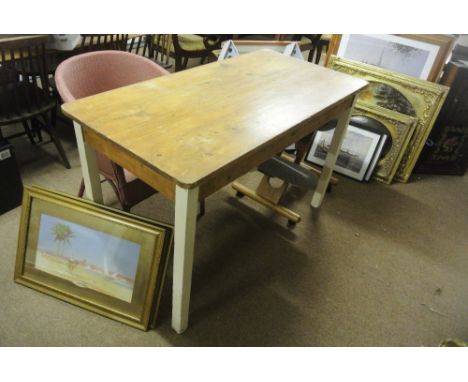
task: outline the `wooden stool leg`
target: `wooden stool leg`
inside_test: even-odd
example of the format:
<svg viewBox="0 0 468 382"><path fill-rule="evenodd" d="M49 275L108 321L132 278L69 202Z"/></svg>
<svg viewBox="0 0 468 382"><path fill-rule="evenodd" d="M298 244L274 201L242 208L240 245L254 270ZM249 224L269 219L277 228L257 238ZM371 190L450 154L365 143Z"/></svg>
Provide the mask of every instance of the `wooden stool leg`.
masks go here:
<svg viewBox="0 0 468 382"><path fill-rule="evenodd" d="M78 195L79 198L83 197L85 189L84 179L82 177L82 181L81 179Z"/></svg>

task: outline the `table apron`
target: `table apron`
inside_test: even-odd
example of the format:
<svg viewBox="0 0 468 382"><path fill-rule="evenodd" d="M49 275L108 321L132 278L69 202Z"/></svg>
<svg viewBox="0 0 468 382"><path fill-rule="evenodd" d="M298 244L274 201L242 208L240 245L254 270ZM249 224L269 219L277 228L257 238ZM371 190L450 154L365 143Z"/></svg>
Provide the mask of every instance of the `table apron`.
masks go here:
<svg viewBox="0 0 468 382"><path fill-rule="evenodd" d="M152 187L167 198L173 201L175 200L175 188L176 182L167 176L158 172L146 165L132 153L119 147L91 129L84 126L83 130L86 143L100 153L101 153L122 167L130 171L140 179Z"/></svg>

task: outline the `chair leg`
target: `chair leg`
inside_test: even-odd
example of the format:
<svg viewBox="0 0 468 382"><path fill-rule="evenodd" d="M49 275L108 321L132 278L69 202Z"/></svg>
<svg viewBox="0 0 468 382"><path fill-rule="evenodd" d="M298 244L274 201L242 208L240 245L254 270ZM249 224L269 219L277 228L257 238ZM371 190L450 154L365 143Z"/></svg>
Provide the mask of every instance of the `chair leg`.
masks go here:
<svg viewBox="0 0 468 382"><path fill-rule="evenodd" d="M56 127L57 115L57 105L60 104L60 99L58 99L58 100L55 107L51 110L51 122L52 126Z"/></svg>
<svg viewBox="0 0 468 382"><path fill-rule="evenodd" d="M188 64L188 59L189 59L188 57L184 57L182 68L183 66L183 69L186 69Z"/></svg>
<svg viewBox="0 0 468 382"><path fill-rule="evenodd" d="M324 46L319 43L318 47L317 48L317 53L315 59L315 64L319 64L321 58L322 52L322 47Z"/></svg>
<svg viewBox="0 0 468 382"><path fill-rule="evenodd" d="M30 126L29 127L28 121L23 121L22 123L25 131L29 139L31 144L34 145L35 145L35 143Z"/></svg>
<svg viewBox="0 0 468 382"><path fill-rule="evenodd" d="M116 186L112 180L108 179L105 179L100 182L107 181L108 181L116 195L121 205L123 210L127 212L130 212L131 206L123 200ZM80 185L79 191L78 193L78 197L83 197L85 189L84 181L82 178Z"/></svg>
<svg viewBox="0 0 468 382"><path fill-rule="evenodd" d="M312 48L309 52L307 60L308 62L312 62L313 57L315 50L315 48Z"/></svg>
<svg viewBox="0 0 468 382"><path fill-rule="evenodd" d="M66 168L69 169L71 168L67 157L60 140L57 134L55 126L51 124L51 119L46 112L45 114L44 112L43 116L45 123L46 128L47 128L52 140L53 141L62 160Z"/></svg>
<svg viewBox="0 0 468 382"><path fill-rule="evenodd" d="M79 189L78 196L79 198L83 197L85 189L84 179L82 178Z"/></svg>
<svg viewBox="0 0 468 382"><path fill-rule="evenodd" d="M110 179L106 179L111 186L118 199L120 204L121 204L123 210L127 212L130 212L131 207L132 207L125 199L123 195L123 190L122 190Z"/></svg>
<svg viewBox="0 0 468 382"><path fill-rule="evenodd" d="M175 58L175 72L177 72L183 69L182 64L182 59L178 54Z"/></svg>
<svg viewBox="0 0 468 382"><path fill-rule="evenodd" d="M294 163L299 164L301 163L304 158L311 141L312 137L312 135L310 134L308 135L297 142L295 143L296 149L296 156L294 162Z"/></svg>
<svg viewBox="0 0 468 382"><path fill-rule="evenodd" d="M197 215L197 220L205 215L205 199L204 199L199 202L199 211Z"/></svg>
<svg viewBox="0 0 468 382"><path fill-rule="evenodd" d="M31 121L32 134L37 137L38 141L37 143L41 143L43 140L41 129L41 123L36 118L32 118Z"/></svg>
<svg viewBox="0 0 468 382"><path fill-rule="evenodd" d="M323 48L325 48L324 52L327 52L328 50L329 44L329 40L323 40L319 42L317 49L317 55L315 61L315 62L317 65L320 61L322 53Z"/></svg>

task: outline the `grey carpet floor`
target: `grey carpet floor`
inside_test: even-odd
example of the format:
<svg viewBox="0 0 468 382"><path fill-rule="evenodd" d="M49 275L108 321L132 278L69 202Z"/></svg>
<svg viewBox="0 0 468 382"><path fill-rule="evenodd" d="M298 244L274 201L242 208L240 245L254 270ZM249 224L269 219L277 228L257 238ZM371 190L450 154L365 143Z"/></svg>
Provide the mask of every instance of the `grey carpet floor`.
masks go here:
<svg viewBox="0 0 468 382"><path fill-rule="evenodd" d="M285 203L304 217L294 230L287 229L284 220L246 199L237 200L231 188L226 187L207 199L207 213L198 223L189 330L178 336L171 328L171 265L166 279L157 327L146 333L71 305L13 282L20 207L0 216L0 345L5 346L435 346L445 338L468 338L468 177L424 175L414 176L411 183L387 186L374 182L364 184L342 177L339 184L326 198L320 210L313 210L308 206L312 193L290 188ZM62 166L52 145L33 147L23 138L15 140L24 183L41 185L76 195L80 177L79 161L71 126L62 125L61 130L72 167L69 171ZM173 223L174 205L158 194L134 207L133 213ZM104 185L105 203L119 207L109 186ZM260 175L252 171L241 179L245 184L254 184Z"/></svg>

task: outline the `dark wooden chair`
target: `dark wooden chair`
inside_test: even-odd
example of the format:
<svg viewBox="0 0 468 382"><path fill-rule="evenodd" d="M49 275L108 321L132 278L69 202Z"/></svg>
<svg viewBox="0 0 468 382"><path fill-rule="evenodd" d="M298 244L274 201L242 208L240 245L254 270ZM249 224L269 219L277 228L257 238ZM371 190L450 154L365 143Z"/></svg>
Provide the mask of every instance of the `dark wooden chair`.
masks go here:
<svg viewBox="0 0 468 382"><path fill-rule="evenodd" d="M129 36L127 41L126 48L125 50L128 52L143 56L147 56L149 53L149 46L152 36L153 35L137 35L133 36Z"/></svg>
<svg viewBox="0 0 468 382"><path fill-rule="evenodd" d="M203 63L211 54L213 50L220 48L223 41L230 38L230 35L182 35L172 34L172 41L174 49L175 67L175 71L186 69L189 58L200 58L200 63Z"/></svg>
<svg viewBox="0 0 468 382"><path fill-rule="evenodd" d="M82 39L78 52L79 53L94 51L99 50L116 50L127 51L128 34L81 34Z"/></svg>
<svg viewBox="0 0 468 382"><path fill-rule="evenodd" d="M201 64L211 55L213 50L220 49L221 43L225 40L229 39L233 35L207 35L185 34L174 34L170 36L170 40L167 46L161 46L163 40L160 36L162 35L154 35L153 40L153 50L164 52L167 51L170 57L174 58L175 62L175 72L186 69L189 58L199 58Z"/></svg>
<svg viewBox="0 0 468 382"><path fill-rule="evenodd" d="M14 138L21 135L27 134L31 142L35 145L34 132L42 141L41 130L45 130L55 145L60 157L67 169L71 167L56 131L55 117L57 110L57 103L55 94L49 83L49 73L45 45L48 39L47 35L36 35L34 36L25 36L13 37L0 40L0 139ZM24 132L13 134L7 137L2 137L2 126L22 123Z"/></svg>
<svg viewBox="0 0 468 382"><path fill-rule="evenodd" d="M317 46L316 56L315 60L315 64L319 64L322 53L322 51L327 52L330 44L331 36L330 34L322 34L319 42Z"/></svg>
<svg viewBox="0 0 468 382"><path fill-rule="evenodd" d="M320 57L318 54L318 49L321 39L322 34L305 34L301 35L293 35L292 41L300 41L301 51L309 51L308 58L307 56L307 61L312 62L315 54L316 54L314 63L315 61L316 65L319 61Z"/></svg>
<svg viewBox="0 0 468 382"><path fill-rule="evenodd" d="M172 38L170 34L156 34L152 35L147 35L148 57L154 61L159 65L167 69L172 68L172 63L170 63L171 51L171 46L173 50Z"/></svg>

